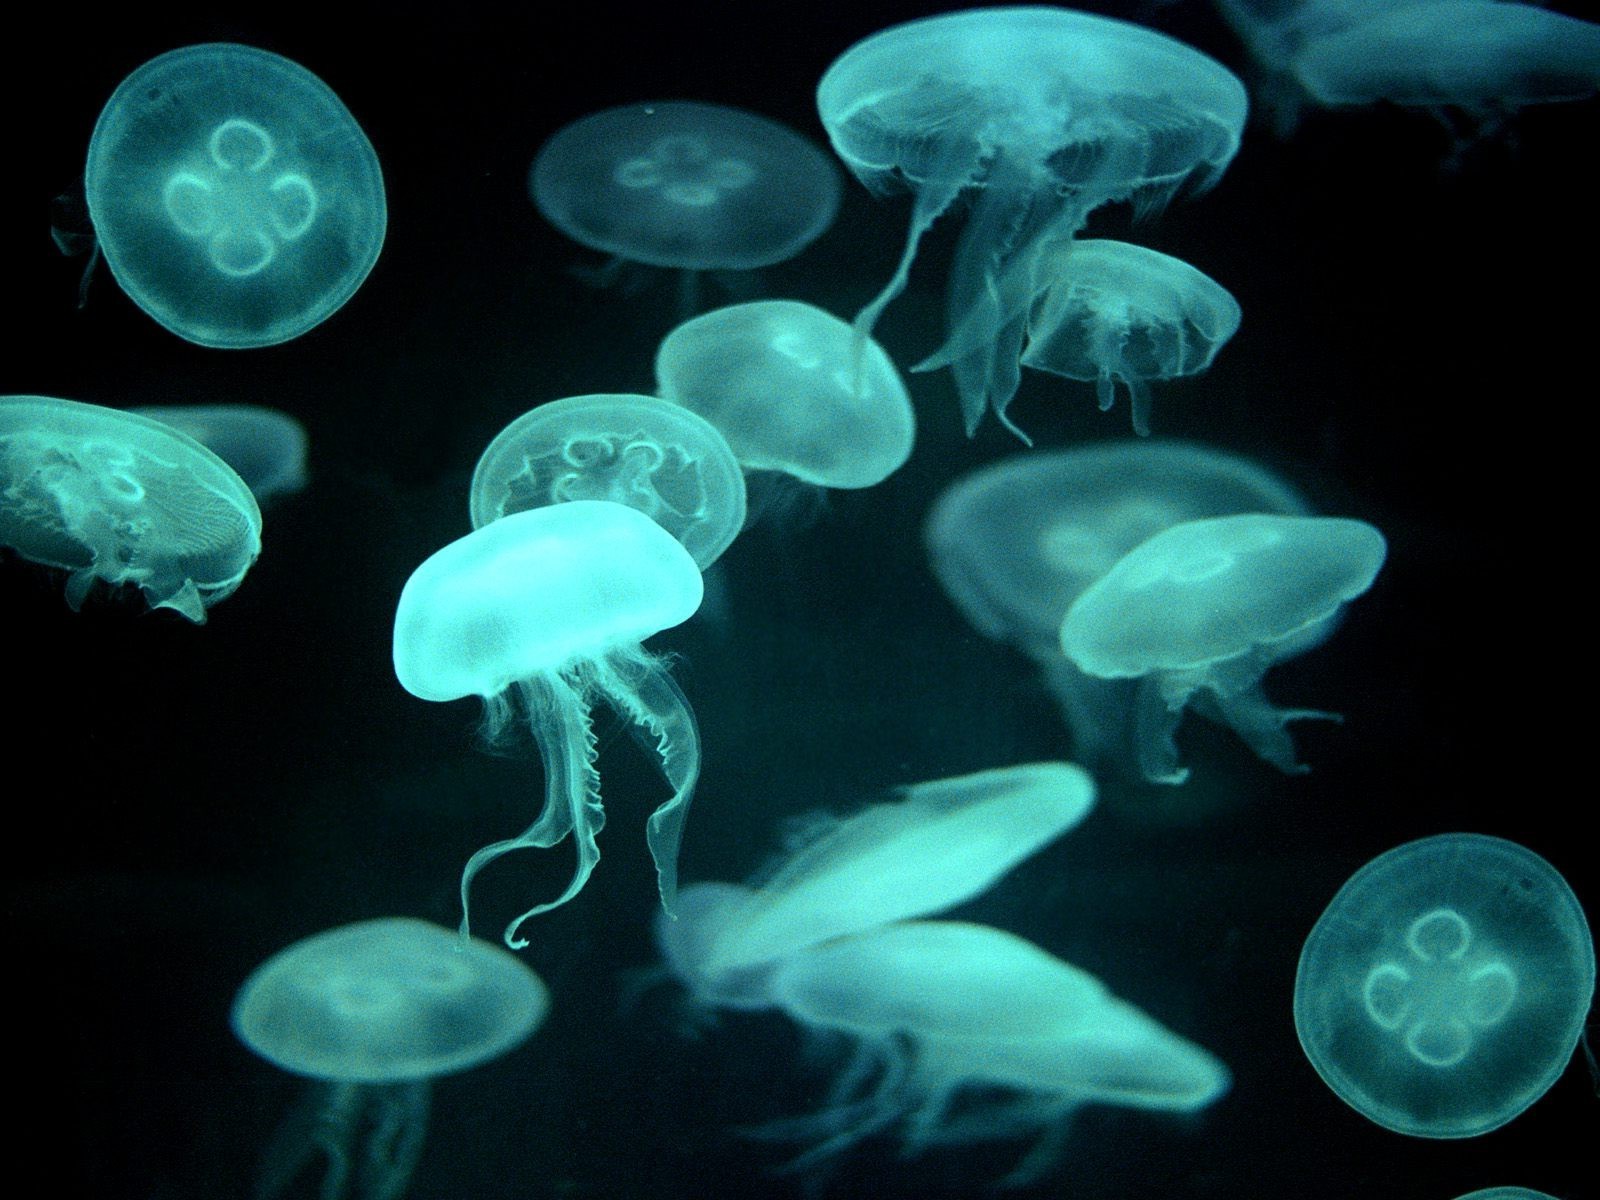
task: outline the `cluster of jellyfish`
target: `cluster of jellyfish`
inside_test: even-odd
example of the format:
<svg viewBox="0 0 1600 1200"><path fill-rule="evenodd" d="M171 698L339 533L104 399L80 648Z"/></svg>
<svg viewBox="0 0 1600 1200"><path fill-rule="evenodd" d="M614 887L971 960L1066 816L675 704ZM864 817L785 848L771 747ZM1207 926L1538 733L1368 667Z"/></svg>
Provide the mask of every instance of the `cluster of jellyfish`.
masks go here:
<svg viewBox="0 0 1600 1200"><path fill-rule="evenodd" d="M1238 302L1198 268L1140 245L1079 236L1094 210L1123 201L1145 214L1216 184L1238 149L1248 109L1244 85L1216 60L1153 30L1062 7L955 12L885 29L843 52L819 81L817 111L838 158L871 191L911 190L910 229L893 276L851 322L799 299L761 298L699 312L702 274L747 291L751 273L799 254L837 218L841 173L810 139L753 113L687 100L623 105L572 122L539 149L528 180L537 209L566 236L608 257L600 282L636 267L676 270L681 321L658 344L656 392L543 397L483 449L462 506L469 529L416 566L397 598L391 653L398 684L422 701L480 700L488 742L532 744L542 764L542 793L522 830L483 846L461 868L459 931L397 916L307 936L265 962L240 988L231 1021L246 1047L311 1084L303 1110L266 1151L257 1195L280 1196L321 1156L323 1196L396 1200L424 1148L431 1081L515 1050L544 1020L549 992L519 958L539 915L577 898L597 868L605 816L594 708L611 707L659 767L666 793L645 822L661 902L656 939L671 974L696 1008L772 1012L852 1047L820 1110L757 1131L804 1146L791 1169L818 1169L868 1137L897 1135L906 1154L967 1142L1033 1138L1007 1184L1037 1179L1057 1162L1072 1112L1090 1104L1197 1113L1230 1089L1224 1064L1073 965L1008 931L938 915L986 892L1021 861L1090 816L1099 769L1173 788L1189 778L1177 735L1188 712L1222 725L1273 769L1304 772L1289 726L1338 715L1269 701L1270 669L1326 644L1384 567L1386 538L1366 521L1316 513L1291 482L1248 460L1204 445L1150 439L1151 383L1202 373L1241 324ZM813 825L757 883L678 882L678 859L703 761L693 706L648 639L696 617L712 568L762 510L753 489L870 489L910 459L917 427L905 378L872 330L908 281L925 233L961 200L971 204L949 274L944 341L911 370L950 369L969 435L989 410L1008 427L1022 366L1093 385L1102 410L1127 392L1136 439L1021 453L952 480L924 523L931 573L975 630L1032 658L1057 700L1078 761L989 765ZM127 77L93 128L83 184L96 250L125 294L162 327L202 348L266 348L306 334L347 304L375 265L387 229L383 182L374 148L338 96L299 64L245 45L205 44L164 53ZM1293 987L1292 1020L1311 1066L1350 1108L1387 1129L1421 1138L1470 1138L1504 1125L1545 1093L1573 1056L1595 988L1594 943L1577 897L1534 852L1495 837L1453 832L1393 848L1355 874L1309 933ZM197 622L238 588L262 549L262 507L307 487L307 434L288 413L222 404L123 410L55 397L0 396L0 545L64 575L66 601L78 610L98 583ZM1600 27L1527 6L1470 0L1218 0L1255 55L1313 102L1504 108L1600 91ZM495 946L471 937L472 883L503 854L570 841L577 863L563 891L531 900ZM1500 1186L1462 1200L1544 1195Z"/></svg>

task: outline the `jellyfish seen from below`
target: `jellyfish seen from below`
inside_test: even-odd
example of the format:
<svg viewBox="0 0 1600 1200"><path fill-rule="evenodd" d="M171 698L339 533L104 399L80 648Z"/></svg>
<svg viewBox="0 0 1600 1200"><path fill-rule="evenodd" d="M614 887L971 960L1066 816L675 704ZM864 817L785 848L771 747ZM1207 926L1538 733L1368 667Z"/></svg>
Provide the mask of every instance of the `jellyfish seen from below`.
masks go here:
<svg viewBox="0 0 1600 1200"><path fill-rule="evenodd" d="M131 411L179 430L214 452L237 473L260 504L301 491L307 484L308 439L305 428L294 417L274 409L249 405L196 405L192 406L142 407Z"/></svg>
<svg viewBox="0 0 1600 1200"><path fill-rule="evenodd" d="M576 500L503 516L439 550L415 570L402 591L395 619L393 654L397 678L412 695L436 702L481 695L486 705L485 733L492 739L525 720L539 748L546 772L545 801L537 818L520 836L485 846L468 860L461 881L464 932L468 929L468 892L476 872L511 849L554 846L571 833L579 859L572 881L558 899L532 907L508 925L504 940L515 949L528 944L516 934L522 922L575 897L600 859L596 836L605 822L590 706L600 697L629 722L636 735L657 757L674 795L649 818L647 838L656 865L663 907L674 907L678 846L699 770L699 740L691 709L662 661L642 648L643 639L692 617L703 597L702 577L687 549L655 522L632 507L605 500Z"/></svg>
<svg viewBox="0 0 1600 1200"><path fill-rule="evenodd" d="M66 600L76 611L97 579L112 587L136 585L153 608L170 608L197 624L206 621L207 608L233 593L260 552L262 523L258 504L239 476L215 454L182 432L147 417L84 403L41 396L0 396L0 543L27 560L67 571Z"/></svg>
<svg viewBox="0 0 1600 1200"><path fill-rule="evenodd" d="M1309 710L1275 708L1259 686L1270 666L1324 640L1328 618L1370 587L1387 554L1384 538L1372 525L1350 519L1247 514L1188 522L1168 528L1137 546L1075 600L1061 626L1061 649L1080 671L1100 679L1139 679L1134 718L1139 766L1149 782L1181 784L1189 774L1179 761L1173 734L1189 705L1232 729L1263 759L1287 773L1302 772L1285 725L1292 720L1332 715Z"/></svg>
<svg viewBox="0 0 1600 1200"><path fill-rule="evenodd" d="M547 988L530 968L502 949L413 918L388 918L349 924L302 940L277 953L249 976L234 1000L231 1023L237 1036L256 1054L280 1068L316 1081L299 1108L280 1128L266 1154L255 1194L258 1200L282 1196L320 1152L327 1164L320 1192L323 1200L395 1200L404 1193L425 1141L432 1079L479 1065L515 1049L540 1026L550 1005Z"/></svg>
<svg viewBox="0 0 1600 1200"><path fill-rule="evenodd" d="M869 334L883 308L904 288L921 236L965 191L973 190L974 206L957 248L947 292L947 339L918 369L951 367L969 434L988 409L1019 434L1004 413L1016 390L1027 318L1037 296L1052 283L1046 267L1055 250L1077 234L1094 208L1129 199L1142 211L1158 209L1186 185L1200 191L1217 181L1236 151L1248 107L1243 85L1208 56L1148 28L1061 8L1029 7L959 11L891 27L853 46L831 65L818 86L818 111L837 152L854 175L875 193L906 185L916 196L905 248L889 284L857 315L856 328Z"/></svg>
<svg viewBox="0 0 1600 1200"><path fill-rule="evenodd" d="M387 225L383 180L372 145L338 97L312 72L276 54L237 44L215 43L173 50L143 65L119 85L100 116L91 139L85 176L87 203L99 245L116 280L133 301L159 323L189 341L216 348L252 348L287 342L326 320L349 300L376 263Z"/></svg>
<svg viewBox="0 0 1600 1200"><path fill-rule="evenodd" d="M1054 256L1057 280L1039 297L1028 320L1028 345L1020 360L1024 366L1095 384L1101 411L1112 408L1118 383L1128 390L1134 431L1149 436L1150 382L1197 374L1209 367L1217 351L1235 334L1242 312L1231 294L1204 273L1172 256L1122 241L1075 239Z"/></svg>
<svg viewBox="0 0 1600 1200"><path fill-rule="evenodd" d="M1369 862L1342 887L1309 935L1295 976L1294 1021L1301 1044L1316 1071L1341 1099L1374 1122L1395 1132L1430 1138L1465 1138L1488 1132L1515 1118L1548 1090L1572 1057L1593 999L1596 967L1593 940L1582 908L1563 878L1541 857L1511 841L1475 834L1446 834L1407 843Z"/></svg>

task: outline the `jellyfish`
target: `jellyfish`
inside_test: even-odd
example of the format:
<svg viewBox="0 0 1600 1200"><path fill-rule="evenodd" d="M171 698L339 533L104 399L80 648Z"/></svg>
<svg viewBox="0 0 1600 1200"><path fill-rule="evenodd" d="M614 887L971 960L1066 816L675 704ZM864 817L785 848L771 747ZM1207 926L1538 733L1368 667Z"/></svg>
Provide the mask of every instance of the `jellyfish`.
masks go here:
<svg viewBox="0 0 1600 1200"><path fill-rule="evenodd" d="M1541 857L1512 841L1457 832L1404 843L1368 863L1344 884L1312 929L1300 958L1294 993L1294 1021L1301 1044L1316 1071L1340 1098L1371 1121L1399 1133L1428 1138L1466 1138L1496 1129L1519 1115L1547 1091L1572 1058L1595 992L1596 964L1593 940L1581 906L1561 875Z"/></svg>
<svg viewBox="0 0 1600 1200"><path fill-rule="evenodd" d="M372 145L338 97L316 75L278 55L243 45L214 43L176 49L144 64L119 85L102 112L92 134L85 175L86 201L100 249L122 290L157 322L188 341L215 348L251 348L287 342L323 322L346 303L373 268L385 237L386 211L383 181Z"/></svg>
<svg viewBox="0 0 1600 1200"><path fill-rule="evenodd" d="M220 405L142 407L130 411L180 430L214 452L238 474L261 505L302 490L306 486L308 437L301 423L286 413L258 405Z"/></svg>
<svg viewBox="0 0 1600 1200"><path fill-rule="evenodd" d="M1045 289L1029 315L1023 365L1073 379L1095 382L1101 411L1112 408L1118 382L1129 392L1134 432L1149 436L1150 380L1193 375L1205 370L1238 328L1242 312L1231 294L1204 273L1176 258L1122 241L1074 240L1055 256L1059 282Z"/></svg>
<svg viewBox="0 0 1600 1200"><path fill-rule="evenodd" d="M136 414L58 398L0 395L0 542L29 561L67 571L66 602L77 611L97 579L112 587L136 585L152 608L169 608L196 623L205 622L208 608L234 592L261 551L261 514L251 491L226 463L194 439L165 424Z"/></svg>
<svg viewBox="0 0 1600 1200"><path fill-rule="evenodd" d="M1303 773L1285 725L1296 719L1336 717L1313 710L1274 708L1259 685L1271 664L1304 651L1327 636L1325 622L1346 603L1367 591L1384 561L1387 545L1378 530L1364 522L1339 518L1280 516L1258 513L1191 521L1168 528L1139 544L1073 602L1061 625L1061 649L1079 670L1100 679L1139 679L1135 718L1139 767L1148 781L1179 785L1189 774L1179 761L1173 734L1186 707L1192 703L1236 732L1258 756L1287 773Z"/></svg>
<svg viewBox="0 0 1600 1200"><path fill-rule="evenodd" d="M746 488L738 462L718 429L691 411L652 396L620 394L574 396L540 405L514 420L494 438L478 460L470 488L471 521L477 529L510 513L577 499L609 500L639 509L683 544L702 571L718 559L739 533L746 514Z"/></svg>
<svg viewBox="0 0 1600 1200"><path fill-rule="evenodd" d="M915 421L908 394L893 363L877 343L869 339L858 358L850 327L825 311L799 301L772 300L723 307L680 324L660 343L655 371L662 396L697 413L722 431L740 464L748 470L782 472L807 484L829 488L866 488L881 482L908 460L914 439Z"/></svg>
<svg viewBox="0 0 1600 1200"><path fill-rule="evenodd" d="M600 857L596 837L604 822L591 706L600 697L628 721L655 756L674 793L648 820L647 840L656 865L662 906L671 912L676 892L676 858L699 769L699 741L692 711L662 660L642 648L644 638L689 619L702 601L702 577L688 551L658 524L632 507L605 500L575 500L504 516L451 543L423 562L404 585L395 618L393 656L397 677L406 690L426 701L448 701L477 694L486 702L485 730L492 741L523 720L538 746L547 772L544 808L521 835L486 846L470 858L461 876L462 931L469 931L469 887L478 870L513 849L554 846L571 833L579 860L572 881L556 900L534 906L508 924L503 938L514 949L528 944L517 932L527 919L564 904L580 891Z"/></svg>
<svg viewBox="0 0 1600 1200"><path fill-rule="evenodd" d="M1014 645L1039 665L1069 728L1078 758L1091 762L1114 756L1124 737L1137 685L1087 676L1061 652L1061 621L1076 598L1141 542L1173 525L1196 519L1248 512L1308 516L1306 501L1288 484L1250 460L1207 447L1183 442L1127 440L1056 451L1031 451L986 466L955 481L935 502L924 524L924 539L934 574L967 621L985 636ZM1323 627L1331 634L1337 613Z"/></svg>
<svg viewBox="0 0 1600 1200"><path fill-rule="evenodd" d="M433 1080L500 1057L522 1044L542 1023L549 1006L548 990L537 975L513 955L476 939L466 940L426 921L390 917L345 925L293 943L258 967L239 989L232 1010L232 1029L249 1049L275 1066L314 1081L303 1103L280 1129L264 1159L256 1196L265 1200L284 1194L319 1152L328 1160L320 1194L324 1199L399 1200L424 1147Z"/></svg>
<svg viewBox="0 0 1600 1200"><path fill-rule="evenodd" d="M856 317L856 329L868 335L885 306L903 290L922 234L967 190L974 191L974 208L959 243L947 291L947 339L918 369L951 367L969 435L988 408L1018 436L1005 411L1016 390L1025 329L1033 302L1051 283L1045 267L1101 204L1130 199L1141 212L1157 210L1187 185L1202 191L1218 179L1237 149L1248 105L1242 83L1213 59L1154 30L1056 7L976 9L937 16L884 29L850 48L828 68L818 87L817 110L838 154L856 177L876 193L904 183L916 196L904 252L889 283Z"/></svg>

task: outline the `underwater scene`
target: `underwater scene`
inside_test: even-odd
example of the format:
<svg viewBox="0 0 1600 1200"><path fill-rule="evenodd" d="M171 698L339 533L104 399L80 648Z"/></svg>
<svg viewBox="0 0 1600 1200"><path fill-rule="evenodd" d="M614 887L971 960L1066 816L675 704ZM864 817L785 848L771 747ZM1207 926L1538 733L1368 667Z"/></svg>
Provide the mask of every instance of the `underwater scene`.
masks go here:
<svg viewBox="0 0 1600 1200"><path fill-rule="evenodd" d="M15 215L0 243L12 288L0 406L0 619L8 633L2 795L13 827L4 900L15 1168L31 1192L122 1200L657 1200L1010 1196L1086 1200L1600 1200L1595 793L1579 753L1593 738L1593 396L1600 239L1589 164L1600 141L1600 10L1491 0L1110 0L1065 8L863 3L513 6L466 1L421 17L388 7L171 6L61 15L2 82Z"/></svg>

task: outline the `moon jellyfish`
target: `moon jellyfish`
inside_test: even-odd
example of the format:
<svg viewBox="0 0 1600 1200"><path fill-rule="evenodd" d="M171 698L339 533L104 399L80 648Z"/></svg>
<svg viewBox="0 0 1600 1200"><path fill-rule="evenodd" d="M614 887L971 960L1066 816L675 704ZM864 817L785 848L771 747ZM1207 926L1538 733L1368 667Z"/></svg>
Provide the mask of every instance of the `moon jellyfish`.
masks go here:
<svg viewBox="0 0 1600 1200"><path fill-rule="evenodd" d="M131 411L179 430L214 452L238 474L260 504L300 491L306 486L308 439L304 427L294 417L274 409L249 405L196 405L192 406L142 407Z"/></svg>
<svg viewBox="0 0 1600 1200"><path fill-rule="evenodd" d="M699 770L699 740L692 712L662 660L642 648L643 639L692 617L703 597L701 574L684 546L639 510L607 500L575 500L502 517L451 543L424 561L404 584L395 619L393 653L396 675L404 688L423 700L447 701L478 694L486 704L485 733L496 739L518 721L527 723L545 763L546 784L543 810L521 835L486 846L470 858L461 877L462 931L469 929L468 894L473 878L484 866L513 849L554 846L571 833L579 859L571 883L555 901L536 905L511 922L503 937L513 949L528 944L517 932L525 920L565 903L579 892L600 858L596 837L604 822L591 707L601 697L630 722L637 736L655 755L675 794L649 818L647 838L657 869L662 904L670 913L675 898L677 850Z"/></svg>
<svg viewBox="0 0 1600 1200"><path fill-rule="evenodd" d="M1366 864L1342 887L1314 927L1301 954L1294 991L1294 1020L1301 1045L1320 1076L1349 1105L1382 1127L1418 1137L1465 1138L1488 1132L1514 1119L1548 1090L1572 1057L1593 999L1597 969L1593 941L1583 910L1563 878L1543 858L1512 842L1476 834L1446 834L1407 843Z"/></svg>
<svg viewBox="0 0 1600 1200"><path fill-rule="evenodd" d="M281 1127L265 1157L256 1193L263 1200L284 1194L320 1151L328 1161L320 1194L326 1200L352 1195L364 1200L395 1200L403 1194L424 1145L433 1078L474 1067L515 1049L540 1026L550 1005L547 988L531 969L501 949L410 918L389 918L349 924L296 942L258 967L241 987L232 1009L233 1030L251 1051L280 1068L315 1080L301 1106Z"/></svg>
<svg viewBox="0 0 1600 1200"><path fill-rule="evenodd" d="M740 464L749 470L778 471L823 488L864 488L880 483L909 459L916 424L908 395L893 362L876 342L868 338L858 357L850 327L823 310L797 301L777 300L734 305L715 310L678 325L660 344L655 373L662 396L699 414L723 432Z"/></svg>
<svg viewBox="0 0 1600 1200"><path fill-rule="evenodd" d="M321 323L343 306L374 267L385 235L386 209L383 181L372 145L338 97L317 77L289 59L244 45L214 43L173 50L144 64L118 86L99 117L90 142L85 181L88 208L101 249L116 280L133 301L164 327L191 342L218 348L251 348L289 341Z"/></svg>
<svg viewBox="0 0 1600 1200"><path fill-rule="evenodd" d="M543 404L512 421L492 441L478 461L471 483L470 509L475 529L511 513L578 499L615 501L643 512L683 544L703 571L734 541L746 518L746 490L742 471L721 432L696 413L656 397L620 394L575 396Z"/></svg>
<svg viewBox="0 0 1600 1200"><path fill-rule="evenodd" d="M112 587L136 585L153 608L170 608L197 624L205 622L207 609L234 592L261 551L261 515L255 499L238 475L216 455L183 432L146 417L89 404L41 396L0 396L0 542L29 561L67 571L66 600L77 611L97 579Z"/></svg>
<svg viewBox="0 0 1600 1200"><path fill-rule="evenodd" d="M1141 436L1149 436L1150 381L1192 375L1205 370L1239 326L1242 311L1230 293L1205 274L1176 258L1132 244L1103 240L1074 240L1057 258L1058 282L1046 288L1028 319L1028 342L1021 364L1071 379L1095 382L1101 411L1112 407L1118 382L1129 392L1134 430Z"/></svg>
<svg viewBox="0 0 1600 1200"><path fill-rule="evenodd" d="M1248 514L1187 522L1167 529L1138 545L1074 601L1061 624L1061 649L1080 671L1100 679L1139 679L1134 718L1139 766L1148 781L1181 784L1189 774L1180 764L1173 735L1185 709L1191 704L1236 732L1258 756L1287 773L1303 772L1285 725L1293 720L1332 715L1309 710L1275 708L1259 685L1269 666L1324 640L1328 618L1370 587L1387 554L1384 538L1372 525L1349 519Z"/></svg>
<svg viewBox="0 0 1600 1200"><path fill-rule="evenodd" d="M916 197L901 261L887 285L855 318L858 331L869 334L883 308L904 289L920 238L970 188L975 206L958 245L947 291L947 339L918 369L951 367L969 435L988 409L1020 436L1004 414L1017 386L1026 323L1035 299L1050 285L1046 265L1100 205L1128 199L1143 211L1158 209L1186 185L1201 191L1218 180L1237 148L1248 105L1242 83L1213 59L1154 30L1058 7L976 9L919 20L882 30L850 48L829 67L818 87L817 108L835 149L853 174L874 193L904 184Z"/></svg>

